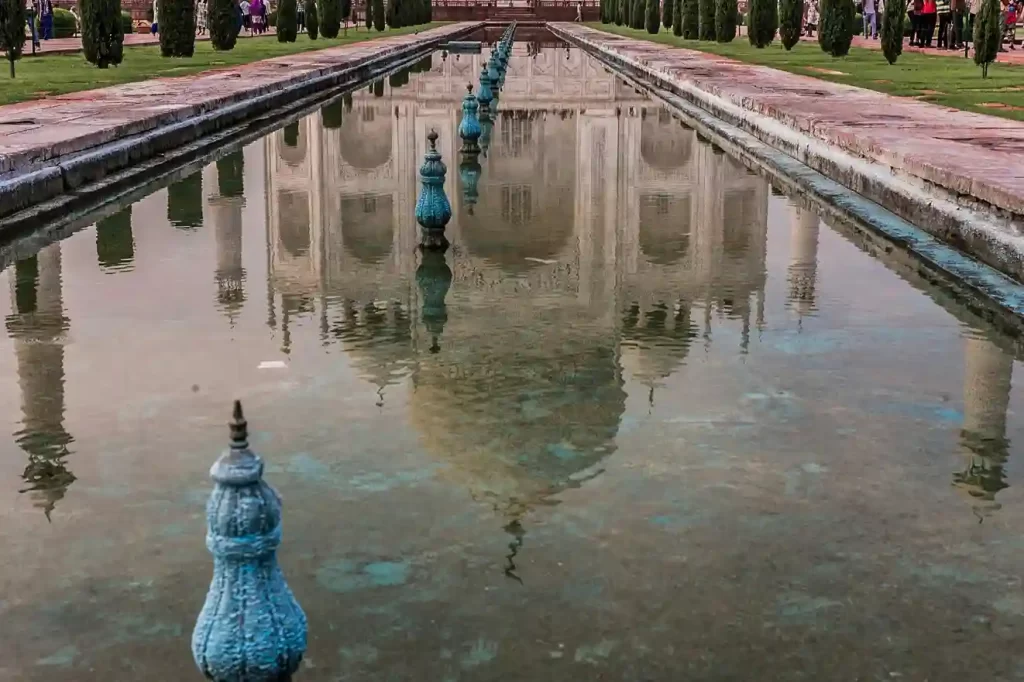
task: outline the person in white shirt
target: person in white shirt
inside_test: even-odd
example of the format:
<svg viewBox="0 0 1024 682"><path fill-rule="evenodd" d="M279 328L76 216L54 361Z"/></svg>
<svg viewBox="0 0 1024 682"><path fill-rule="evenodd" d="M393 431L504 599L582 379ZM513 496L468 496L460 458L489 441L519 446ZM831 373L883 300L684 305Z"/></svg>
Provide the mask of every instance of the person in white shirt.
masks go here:
<svg viewBox="0 0 1024 682"><path fill-rule="evenodd" d="M250 4L248 0L241 0L239 7L241 13L243 28L252 32L250 12Z"/></svg>

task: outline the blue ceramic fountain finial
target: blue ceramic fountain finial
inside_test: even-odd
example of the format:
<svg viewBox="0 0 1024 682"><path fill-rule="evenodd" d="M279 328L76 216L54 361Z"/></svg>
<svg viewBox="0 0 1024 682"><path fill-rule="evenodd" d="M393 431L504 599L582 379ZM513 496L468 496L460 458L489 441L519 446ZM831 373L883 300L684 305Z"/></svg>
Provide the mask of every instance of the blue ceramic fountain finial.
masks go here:
<svg viewBox="0 0 1024 682"><path fill-rule="evenodd" d="M215 486L207 505L207 546L214 558L214 574L207 597L192 635L192 651L196 664L205 677L216 682L286 682L298 668L307 646L307 619L284 579L275 556L281 540L281 501L276 491L263 481L263 461L248 447L247 426L240 402L236 400L230 428L231 438L230 446L210 469Z"/></svg>
<svg viewBox="0 0 1024 682"><path fill-rule="evenodd" d="M497 84L500 76L499 69L499 50L495 50L491 54L487 64L487 69L488 77L492 85L492 88Z"/></svg>
<svg viewBox="0 0 1024 682"><path fill-rule="evenodd" d="M477 100L482 108L488 108L494 98L491 87L491 83L486 65L482 69L480 76L480 85L477 96Z"/></svg>
<svg viewBox="0 0 1024 682"><path fill-rule="evenodd" d="M467 84L467 93L462 102L462 120L458 129L459 134L463 141L463 145L461 149L462 153L474 153L479 151L478 140L481 134L481 129L477 115L479 105L472 91L472 84Z"/></svg>
<svg viewBox="0 0 1024 682"><path fill-rule="evenodd" d="M420 169L420 175L422 186L421 192L416 204L415 213L416 219L422 229L421 246L426 249L446 250L449 244L444 234L445 228L451 217L451 206L444 190L444 183L447 169L436 147L438 136L437 131L431 130L427 137L429 146Z"/></svg>

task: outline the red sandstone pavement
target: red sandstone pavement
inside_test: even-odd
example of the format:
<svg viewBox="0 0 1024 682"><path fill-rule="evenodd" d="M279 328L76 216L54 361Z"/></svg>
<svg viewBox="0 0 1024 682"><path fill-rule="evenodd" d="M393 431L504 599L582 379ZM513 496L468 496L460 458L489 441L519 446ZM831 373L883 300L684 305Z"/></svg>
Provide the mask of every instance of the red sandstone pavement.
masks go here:
<svg viewBox="0 0 1024 682"><path fill-rule="evenodd" d="M78 151L184 119L256 95L276 90L286 84L342 67L347 63L428 39L458 33L466 28L467 23L456 23L415 34L386 37L328 49L306 52L178 78L162 78L13 104L0 107L0 174L31 168L53 158Z"/></svg>
<svg viewBox="0 0 1024 682"><path fill-rule="evenodd" d="M953 191L978 198L1019 215L1024 214L1024 123L968 112L775 70L695 51L609 34L582 25L561 23L558 28L643 67L688 89L695 89L717 97L742 110L764 115L804 134L823 140L857 157L871 159L900 172L930 181Z"/></svg>

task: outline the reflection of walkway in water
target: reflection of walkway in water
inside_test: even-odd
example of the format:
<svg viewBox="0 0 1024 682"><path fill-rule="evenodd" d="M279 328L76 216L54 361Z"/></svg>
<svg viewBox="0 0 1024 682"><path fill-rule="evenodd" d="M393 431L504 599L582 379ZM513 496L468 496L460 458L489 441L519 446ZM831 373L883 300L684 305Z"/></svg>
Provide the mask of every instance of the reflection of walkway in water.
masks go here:
<svg viewBox="0 0 1024 682"><path fill-rule="evenodd" d="M65 460L73 439L64 427L64 356L63 337L69 321L64 317L61 274L61 248L58 242L46 247L37 254L16 263L11 281L12 314L6 320L7 331L14 341L22 405L21 427L14 435L15 442L28 454L28 462L23 475L26 486L22 492L28 492L36 505L49 517L57 502L62 499L75 477L67 468Z"/></svg>

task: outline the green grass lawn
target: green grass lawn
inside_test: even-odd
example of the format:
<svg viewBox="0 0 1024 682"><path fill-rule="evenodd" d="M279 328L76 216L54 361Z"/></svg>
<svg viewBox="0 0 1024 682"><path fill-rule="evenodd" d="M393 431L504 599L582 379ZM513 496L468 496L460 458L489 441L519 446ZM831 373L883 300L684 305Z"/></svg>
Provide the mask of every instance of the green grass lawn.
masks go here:
<svg viewBox="0 0 1024 682"><path fill-rule="evenodd" d="M6 58L0 68L0 105L55 95L162 77L182 76L212 69L233 66L270 58L353 43L375 38L412 33L443 25L437 21L433 24L380 32L368 31L363 26L357 30L349 29L347 38L310 40L306 34L300 34L295 43L279 43L275 37L240 38L233 50L222 52L214 51L209 41L197 41L193 58L161 58L158 46L125 47L122 65L102 70L87 62L82 55L26 56L16 63L16 79L10 80Z"/></svg>
<svg viewBox="0 0 1024 682"><path fill-rule="evenodd" d="M817 43L803 41L787 53L778 41L767 48L759 49L752 47L744 35L730 43L702 42L677 38L664 28L656 35L650 35L646 31L596 23L589 26L612 33L701 51L837 83L844 83L893 95L912 97L959 109L1020 120L1024 120L1024 66L995 63L990 67L988 79L982 79L980 68L960 53L956 56L932 56L905 52L894 65L888 65L880 50L852 48L846 57L834 58L822 52Z"/></svg>

